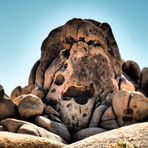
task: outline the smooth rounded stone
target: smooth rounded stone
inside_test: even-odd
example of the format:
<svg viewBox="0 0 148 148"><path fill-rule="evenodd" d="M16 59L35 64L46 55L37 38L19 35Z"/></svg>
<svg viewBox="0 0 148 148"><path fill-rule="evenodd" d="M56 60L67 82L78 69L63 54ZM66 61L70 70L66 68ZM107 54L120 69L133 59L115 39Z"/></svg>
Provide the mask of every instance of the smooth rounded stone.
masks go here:
<svg viewBox="0 0 148 148"><path fill-rule="evenodd" d="M0 99L0 120L11 117L14 117L16 112L16 106L15 105L10 98L9 98L4 94Z"/></svg>
<svg viewBox="0 0 148 148"><path fill-rule="evenodd" d="M40 137L39 132L34 128L35 127L29 124L25 124L21 126L17 131L17 133L27 134L31 135L38 136Z"/></svg>
<svg viewBox="0 0 148 148"><path fill-rule="evenodd" d="M118 93L117 92L113 98L112 104L113 110L117 118L117 120L120 126L123 126L124 124L124 122L122 118L124 117L124 113L126 109L127 110L128 109L128 105L130 96L130 92L129 92L125 90L119 90Z"/></svg>
<svg viewBox="0 0 148 148"><path fill-rule="evenodd" d="M101 105L97 107L94 111L91 119L89 125L89 127L95 127L99 126L99 124L101 120L101 118L107 108L107 106L105 105Z"/></svg>
<svg viewBox="0 0 148 148"><path fill-rule="evenodd" d="M29 122L23 121L24 120L19 120L11 118L3 120L2 121L2 125L7 131L15 133L19 133L28 134L41 137L48 138L48 139L57 141L63 143L67 143L66 141L59 136L55 134L50 132L43 128Z"/></svg>
<svg viewBox="0 0 148 148"><path fill-rule="evenodd" d="M135 82L139 84L140 80L140 75L141 73L139 65L137 63L133 61L129 60L130 61L125 62L122 67L122 69L125 74L126 77L126 75L129 76L130 79Z"/></svg>
<svg viewBox="0 0 148 148"><path fill-rule="evenodd" d="M101 127L105 129L109 130L113 129L118 128L120 127L115 119L111 119L113 120L109 120L101 121Z"/></svg>
<svg viewBox="0 0 148 148"><path fill-rule="evenodd" d="M10 98L13 99L21 95L22 95L22 87L20 86L18 86L15 88L14 89L11 93Z"/></svg>
<svg viewBox="0 0 148 148"><path fill-rule="evenodd" d="M147 69L146 67L142 69L141 78L141 89L142 89L145 96L148 97L148 67Z"/></svg>
<svg viewBox="0 0 148 148"><path fill-rule="evenodd" d="M129 104L130 113L132 116L132 120L135 122L148 121L148 98L145 97L142 93L138 92L134 92L131 94L131 98ZM125 117L127 116L129 114L127 111L127 115Z"/></svg>
<svg viewBox="0 0 148 148"><path fill-rule="evenodd" d="M64 139L69 142L71 139L71 137L67 128L64 124L52 121L51 120L46 118L42 116L37 116L35 119L35 123L39 126L40 126L52 132L53 133L54 133L60 136Z"/></svg>
<svg viewBox="0 0 148 148"><path fill-rule="evenodd" d="M0 132L0 147L3 148L62 148L65 144L62 143L57 141L41 137L32 136L32 135L23 134L7 132Z"/></svg>
<svg viewBox="0 0 148 148"><path fill-rule="evenodd" d="M73 141L78 141L91 136L94 135L99 134L106 131L105 129L101 128L93 127L95 128L87 128L80 130L73 135Z"/></svg>
<svg viewBox="0 0 148 148"><path fill-rule="evenodd" d="M22 99L18 105L18 110L21 117L26 119L33 116L42 114L44 110L44 105L40 98L36 96L30 94L28 95L27 95Z"/></svg>
<svg viewBox="0 0 148 148"><path fill-rule="evenodd" d="M31 94L36 96L40 98L41 99L43 99L45 95L43 89L41 89L37 87L33 89L31 93Z"/></svg>
<svg viewBox="0 0 148 148"><path fill-rule="evenodd" d="M107 108L103 115L101 119L102 121L115 119L116 117L113 111L112 106L108 107L110 108Z"/></svg>
<svg viewBox="0 0 148 148"><path fill-rule="evenodd" d="M64 146L64 148L126 148L147 148L148 144L148 122L144 122L146 123L140 123L127 126L126 126L116 129L108 131L92 136L77 142L73 143L69 145ZM129 145L126 143L130 143L133 147L126 147ZM123 145L121 147L121 145L119 146L120 142L121 144L123 141Z"/></svg>
<svg viewBox="0 0 148 148"><path fill-rule="evenodd" d="M31 124L31 123L22 120L18 120L13 118L8 118L6 119L5 119L1 121L1 125L8 131L11 132L16 133L17 131L22 125L30 123L29 124Z"/></svg>

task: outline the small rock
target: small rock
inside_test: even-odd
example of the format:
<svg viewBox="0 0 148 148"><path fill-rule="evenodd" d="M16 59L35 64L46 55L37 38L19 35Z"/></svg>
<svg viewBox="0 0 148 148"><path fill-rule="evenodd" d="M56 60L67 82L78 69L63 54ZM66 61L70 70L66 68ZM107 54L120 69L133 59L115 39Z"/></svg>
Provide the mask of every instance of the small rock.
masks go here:
<svg viewBox="0 0 148 148"><path fill-rule="evenodd" d="M2 125L7 131L17 133L27 134L41 137L47 138L51 140L53 140L63 143L67 143L66 141L59 136L46 130L45 129L40 127L36 125L25 121L13 119L11 118L3 120L2 121L1 123Z"/></svg>
<svg viewBox="0 0 148 148"><path fill-rule="evenodd" d="M96 127L94 128L87 128L80 130L73 135L73 141L78 141L91 136L97 134L107 131L106 130L102 128L98 128Z"/></svg>
<svg viewBox="0 0 148 148"><path fill-rule="evenodd" d="M3 87L0 87L1 91L0 89L1 93L0 102L0 120L11 117L14 117L16 112L16 110L15 105L12 101L7 95L3 94L4 92L3 88L2 90L1 88Z"/></svg>
<svg viewBox="0 0 148 148"><path fill-rule="evenodd" d="M107 109L106 110L103 115L101 119L101 120L105 121L106 120L111 120L116 118L114 113L113 112L112 106L111 106Z"/></svg>
<svg viewBox="0 0 148 148"><path fill-rule="evenodd" d="M119 128L119 126L116 120L114 119L111 120L101 121L101 127L108 130L115 129L115 128Z"/></svg>
<svg viewBox="0 0 148 148"><path fill-rule="evenodd" d="M40 126L52 132L53 133L54 133L60 136L69 142L71 138L71 137L67 128L64 124L52 121L51 120L46 118L42 116L37 116L35 119L35 123Z"/></svg>
<svg viewBox="0 0 148 148"><path fill-rule="evenodd" d="M123 90L119 90L118 93L117 92L113 98L112 107L113 105L113 110L116 115L118 119L117 119L120 126L123 126L124 125L124 121L122 119L124 116L124 111L127 110L130 96L130 92Z"/></svg>
<svg viewBox="0 0 148 148"><path fill-rule="evenodd" d="M94 110L93 115L90 121L89 127L97 127L99 124L101 120L101 118L103 114L107 108L107 106L105 105L101 105L99 106Z"/></svg>
<svg viewBox="0 0 148 148"><path fill-rule="evenodd" d="M128 79L129 77L129 80L131 80L136 83L139 84L140 80L140 75L141 73L140 68L136 62L130 60L126 62L125 62L122 67L123 73L124 71L125 77L126 75Z"/></svg>
<svg viewBox="0 0 148 148"><path fill-rule="evenodd" d="M18 110L21 117L26 119L33 116L42 114L44 109L44 107L43 103L40 98L39 98L36 96L30 94L28 95L27 95L22 99L18 105Z"/></svg>

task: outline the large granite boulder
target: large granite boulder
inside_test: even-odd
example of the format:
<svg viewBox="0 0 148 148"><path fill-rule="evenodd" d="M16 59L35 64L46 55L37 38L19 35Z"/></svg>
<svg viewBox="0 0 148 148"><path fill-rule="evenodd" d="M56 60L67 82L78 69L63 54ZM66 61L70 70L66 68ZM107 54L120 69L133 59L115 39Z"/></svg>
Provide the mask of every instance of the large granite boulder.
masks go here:
<svg viewBox="0 0 148 148"><path fill-rule="evenodd" d="M148 145L148 122L145 123L136 124L128 126L127 126L113 130L99 134L90 137L72 144L63 147L66 148L103 148L146 148Z"/></svg>
<svg viewBox="0 0 148 148"><path fill-rule="evenodd" d="M8 131L10 132L28 134L54 140L63 143L70 143L81 140L90 136L100 133L94 142L90 139L86 143L80 142L80 145L85 147L87 144L93 146L109 144L117 138L122 140L126 139L126 142L132 142L127 139L133 136L133 131L127 132L127 135L122 132L128 130L128 126L114 131L112 129L120 128L122 126L148 121L148 76L147 78L148 69L143 67L142 72L137 63L131 60L125 61L121 59L118 46L112 32L110 25L106 23L102 23L89 19L75 19L70 20L65 24L51 31L47 37L42 43L40 59L34 64L29 77L28 85L24 87L18 86L11 93L10 98L6 95L2 86L0 86L0 119L2 120L0 126L0 131ZM147 126L147 124L138 124L130 127L132 128L137 127L137 135L142 126L144 127L144 133ZM142 141L140 136L135 139ZM122 136L120 139L119 135L120 131ZM108 138L103 138L109 134ZM137 146L143 146L141 143ZM121 145L121 143L113 143ZM7 118L12 117L16 119ZM102 139L102 142L98 141Z"/></svg>
<svg viewBox="0 0 148 148"><path fill-rule="evenodd" d="M39 137L34 136L26 134L17 134L9 132L0 132L0 147L3 148L61 148L65 145L61 143L50 139Z"/></svg>

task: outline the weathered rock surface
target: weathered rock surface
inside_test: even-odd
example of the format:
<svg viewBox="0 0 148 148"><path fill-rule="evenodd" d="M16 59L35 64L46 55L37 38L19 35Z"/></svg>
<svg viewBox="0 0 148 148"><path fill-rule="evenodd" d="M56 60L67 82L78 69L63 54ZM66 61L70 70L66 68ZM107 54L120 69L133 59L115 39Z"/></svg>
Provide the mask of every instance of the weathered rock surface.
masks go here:
<svg viewBox="0 0 148 148"><path fill-rule="evenodd" d="M27 134L36 136L41 137L42 137L53 140L63 143L67 143L66 141L59 136L46 130L45 129L40 127L36 125L22 120L18 120L10 118L4 120L2 120L1 123L5 130L11 132L16 133Z"/></svg>
<svg viewBox="0 0 148 148"><path fill-rule="evenodd" d="M69 142L70 142L71 138L71 137L67 128L64 124L52 121L42 116L37 116L35 119L35 123L41 127L42 127L52 132L53 133L54 133L60 136Z"/></svg>
<svg viewBox="0 0 148 148"><path fill-rule="evenodd" d="M43 103L40 98L39 98L36 96L30 94L25 96L24 96L22 100L20 101L18 105L18 109L19 113L22 118L26 119L33 116L42 114L44 109L44 107Z"/></svg>
<svg viewBox="0 0 148 148"><path fill-rule="evenodd" d="M81 130L77 132L73 135L73 141L78 141L91 136L94 135L107 131L106 130L101 128L97 128L95 127L93 128L89 127L91 128L86 128Z"/></svg>
<svg viewBox="0 0 148 148"><path fill-rule="evenodd" d="M148 145L148 122L144 123L134 124L133 125L127 126L113 130L92 136L83 140L77 142L70 145L64 146L64 148L100 148L112 148L119 147L119 148L129 144L131 145L130 148L135 147L142 148L146 148Z"/></svg>
<svg viewBox="0 0 148 148"><path fill-rule="evenodd" d="M134 123L148 121L148 68L144 67L141 71L137 63L133 61L125 61L121 59L118 46L112 32L110 25L106 23L102 23L89 19L72 19L62 26L51 31L47 38L43 41L41 49L41 57L34 65L29 76L28 85L24 87L18 86L12 92L10 98L6 95L2 86L0 86L0 119L6 119L1 121L0 131L8 131L18 133L28 134L56 140L63 143L71 143L95 134L110 130ZM109 133L110 138L113 132L113 142L115 137L119 138L119 134L116 130L100 134L100 136ZM124 129L121 128L122 137L128 140L128 136L133 135L132 130L127 137L123 134ZM8 119L13 116L17 119ZM141 124L136 126L140 129L141 128ZM140 136L138 140L142 140ZM145 130L145 124L142 124L143 125ZM28 121L22 121L22 119Z"/></svg>
<svg viewBox="0 0 148 148"><path fill-rule="evenodd" d="M113 101L113 109L115 114L117 118L117 121L119 124L121 126L133 123L140 121L144 121L147 120L148 114L148 100L144 95L139 92L130 92L121 90L114 96Z"/></svg>
<svg viewBox="0 0 148 148"><path fill-rule="evenodd" d="M3 148L61 148L65 145L61 143L50 139L39 137L34 136L26 134L17 134L9 132L0 132L0 147Z"/></svg>

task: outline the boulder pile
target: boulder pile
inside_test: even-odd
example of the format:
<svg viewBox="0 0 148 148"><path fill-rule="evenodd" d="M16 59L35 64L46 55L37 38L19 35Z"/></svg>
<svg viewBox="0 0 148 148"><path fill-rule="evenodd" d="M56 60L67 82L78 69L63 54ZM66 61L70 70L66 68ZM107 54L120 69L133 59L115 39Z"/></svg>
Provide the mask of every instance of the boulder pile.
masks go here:
<svg viewBox="0 0 148 148"><path fill-rule="evenodd" d="M25 134L41 137L48 140L45 143L49 140L58 141L57 147L62 147L65 145L81 140L90 136L98 134L99 139L105 135L112 133L113 129L117 129L123 126L128 126L137 123L146 122L144 127L148 129L148 68L146 67L141 70L137 63L131 60L127 61L122 60L120 54L118 46L112 32L110 25L106 23L102 23L89 19L72 19L65 24L51 31L45 40L43 41L41 49L41 57L34 65L29 76L28 85L24 87L18 86L11 93L10 97L6 94L2 85L0 85L0 129L1 133L10 132L12 133Z"/></svg>

